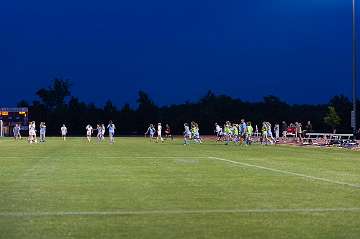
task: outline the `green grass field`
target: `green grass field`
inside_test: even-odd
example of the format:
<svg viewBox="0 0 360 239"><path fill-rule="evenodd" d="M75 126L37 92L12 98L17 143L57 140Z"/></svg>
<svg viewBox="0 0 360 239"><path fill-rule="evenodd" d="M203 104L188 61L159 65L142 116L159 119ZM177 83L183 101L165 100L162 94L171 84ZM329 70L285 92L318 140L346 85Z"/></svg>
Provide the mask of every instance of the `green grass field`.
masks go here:
<svg viewBox="0 0 360 239"><path fill-rule="evenodd" d="M141 138L118 138L115 145L93 143L89 144L80 138L71 138L66 142L51 137L45 144L28 145L25 141L18 142L8 139L0 139L0 238L166 238L260 238L325 238L360 238L360 153L348 150L255 145L248 147L231 145L227 146L210 142L198 145L183 146L181 140L156 144Z"/></svg>

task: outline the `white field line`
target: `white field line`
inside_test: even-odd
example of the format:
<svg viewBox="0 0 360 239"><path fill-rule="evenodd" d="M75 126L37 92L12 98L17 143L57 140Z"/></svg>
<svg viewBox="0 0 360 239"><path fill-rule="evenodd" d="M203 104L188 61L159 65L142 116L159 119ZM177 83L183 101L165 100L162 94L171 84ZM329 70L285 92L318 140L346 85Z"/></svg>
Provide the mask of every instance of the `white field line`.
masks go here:
<svg viewBox="0 0 360 239"><path fill-rule="evenodd" d="M202 156L183 156L185 157L177 156L105 156L101 158L108 158L110 159L115 158L113 159L120 158L128 158L145 159L207 159L210 157Z"/></svg>
<svg viewBox="0 0 360 239"><path fill-rule="evenodd" d="M49 156L38 156L40 157L34 156L29 156L23 155L21 156L0 156L0 159L21 159L19 158L28 159L47 159L51 157Z"/></svg>
<svg viewBox="0 0 360 239"><path fill-rule="evenodd" d="M117 158L121 159L125 159L129 158L129 159L133 158L138 159L207 159L210 157L206 156L183 156L185 157L177 156L112 156L92 155L73 155L75 156L71 156L71 158L80 159L85 158L83 159L89 158L110 159L117 159ZM32 159L45 159L58 158L62 158L65 156L59 155L55 155L51 156L38 156L40 157L32 156L1 156L0 159L17 159L21 158Z"/></svg>
<svg viewBox="0 0 360 239"><path fill-rule="evenodd" d="M220 161L227 162L233 164L249 167L275 172L285 174L306 178L313 180L321 181L329 183L352 187L356 188L360 188L360 184L354 184L340 181L323 178L304 174L289 171L272 168L247 163L230 160L216 157L209 157L209 159L214 159Z"/></svg>
<svg viewBox="0 0 360 239"><path fill-rule="evenodd" d="M172 215L176 214L180 215L189 214L262 214L285 213L313 213L350 212L360 212L360 208L319 208L279 209L269 209L263 208L265 209L195 209L161 210L145 210L103 211L73 211L51 212L0 212L0 217L35 217L58 216L105 216L128 215Z"/></svg>

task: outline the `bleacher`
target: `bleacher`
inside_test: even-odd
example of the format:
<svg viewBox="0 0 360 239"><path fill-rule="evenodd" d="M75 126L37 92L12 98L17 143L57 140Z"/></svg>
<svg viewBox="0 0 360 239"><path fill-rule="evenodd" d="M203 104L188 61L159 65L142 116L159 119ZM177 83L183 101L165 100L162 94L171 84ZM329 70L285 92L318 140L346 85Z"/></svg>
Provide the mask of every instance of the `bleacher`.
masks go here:
<svg viewBox="0 0 360 239"><path fill-rule="evenodd" d="M319 145L342 145L346 143L351 143L349 142L354 141L354 135L352 134L343 134L323 133L306 133L306 137L303 140L304 144Z"/></svg>

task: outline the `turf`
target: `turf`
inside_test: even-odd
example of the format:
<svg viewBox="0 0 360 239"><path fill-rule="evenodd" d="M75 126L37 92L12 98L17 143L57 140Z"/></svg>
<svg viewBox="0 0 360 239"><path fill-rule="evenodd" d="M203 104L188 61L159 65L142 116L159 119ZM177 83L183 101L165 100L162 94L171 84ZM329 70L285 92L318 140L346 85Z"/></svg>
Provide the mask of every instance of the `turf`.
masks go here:
<svg viewBox="0 0 360 239"><path fill-rule="evenodd" d="M185 238L336 238L360 238L360 153L341 149L331 149L253 145L248 147L231 145L227 146L210 142L198 145L183 146L180 139L157 144L141 138L117 138L114 146L107 143L87 143L83 138L71 138L64 142L56 138L49 138L45 144L28 145L25 141L18 142L8 139L0 139L0 238Z"/></svg>

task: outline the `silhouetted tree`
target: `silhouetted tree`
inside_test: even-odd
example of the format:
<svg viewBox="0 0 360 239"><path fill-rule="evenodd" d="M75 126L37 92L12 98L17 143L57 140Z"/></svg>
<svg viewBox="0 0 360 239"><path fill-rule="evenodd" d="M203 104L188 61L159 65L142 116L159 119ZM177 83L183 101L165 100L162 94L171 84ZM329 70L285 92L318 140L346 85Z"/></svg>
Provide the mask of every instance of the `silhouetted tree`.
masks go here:
<svg viewBox="0 0 360 239"><path fill-rule="evenodd" d="M52 86L48 87L47 89L43 88L37 91L36 93L39 97L44 105L48 110L53 110L57 107L64 105L65 101L65 97L70 96L70 89L71 85L69 80L59 79L57 78L52 81Z"/></svg>
<svg viewBox="0 0 360 239"><path fill-rule="evenodd" d="M334 107L333 106L329 106L328 108L328 112L326 116L324 118L324 122L331 127L333 131L335 130L337 126L341 123L341 119L338 115Z"/></svg>
<svg viewBox="0 0 360 239"><path fill-rule="evenodd" d="M103 118L106 122L106 123L110 120L112 120L118 117L118 113L117 109L113 103L112 104L111 100L107 100L105 104L103 109L104 113Z"/></svg>
<svg viewBox="0 0 360 239"><path fill-rule="evenodd" d="M339 129L344 130L351 130L351 120L352 102L347 97L343 95L338 95L340 96L335 96L330 100L329 105L334 107L336 110L336 112L338 115L342 120L341 125L338 126L340 126Z"/></svg>
<svg viewBox="0 0 360 239"><path fill-rule="evenodd" d="M153 122L154 123L159 120L158 116L159 110L158 108L148 95L148 94L143 91L139 91L138 93L138 97L137 101L138 105L136 123L137 121L137 128L136 126L137 131L143 131L149 122Z"/></svg>
<svg viewBox="0 0 360 239"><path fill-rule="evenodd" d="M22 100L17 103L17 107L29 107L29 103L25 100Z"/></svg>
<svg viewBox="0 0 360 239"><path fill-rule="evenodd" d="M212 134L215 122L222 124L226 121L238 122L243 118L258 125L263 121L269 121L274 124L284 120L289 123L296 121L306 123L309 119L313 125L314 131L324 131L329 130L329 126L345 132L350 130L350 112L352 108L351 100L342 95L333 97L328 104L320 104L316 105L304 104L290 105L275 96L265 96L261 102L247 102L224 95L217 95L210 90L197 101L158 107L145 91L138 91L137 108L133 109L129 104L125 104L119 111L109 99L102 108L92 103L88 104L71 95L69 80L55 79L50 87L37 90L40 101L35 101L30 104L23 100L19 102L18 106L29 107L29 116L31 120L47 122L48 134L58 134L62 123L66 123L72 135L84 135L86 125L91 123L94 127L97 123L106 123L110 120L114 121L117 127L117 133L126 134L142 134L150 123L155 124L159 122L171 124L174 134L182 133L184 122L198 121L202 134ZM360 113L360 101L358 107Z"/></svg>
<svg viewBox="0 0 360 239"><path fill-rule="evenodd" d="M104 106L104 109L105 113L110 114L114 114L117 110L116 108L111 101L112 100L108 100L108 102L107 100Z"/></svg>
<svg viewBox="0 0 360 239"><path fill-rule="evenodd" d="M118 124L117 128L119 132L120 131L123 133L128 134L132 134L136 132L138 130L134 127L136 127L136 116L135 112L130 106L127 102L122 108L119 115L119 118L116 120L120 126Z"/></svg>

